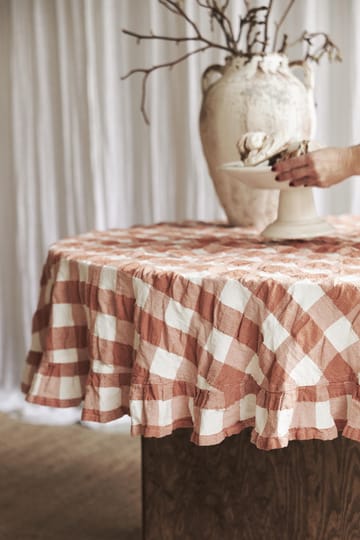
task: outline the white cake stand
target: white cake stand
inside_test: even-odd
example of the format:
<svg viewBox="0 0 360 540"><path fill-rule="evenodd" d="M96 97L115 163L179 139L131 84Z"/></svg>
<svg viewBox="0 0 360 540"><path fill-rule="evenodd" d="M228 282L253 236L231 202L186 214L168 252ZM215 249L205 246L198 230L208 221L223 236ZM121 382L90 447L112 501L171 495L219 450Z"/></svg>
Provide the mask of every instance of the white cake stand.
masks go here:
<svg viewBox="0 0 360 540"><path fill-rule="evenodd" d="M300 239L313 238L319 236L328 235L334 232L333 227L325 220L319 217L315 207L312 188L308 187L293 187L289 186L289 182L276 182L274 173L269 166L245 167L238 162L230 162L219 167L226 172L230 177L235 178L249 187L259 189L276 189L280 191L277 219L263 230L261 234L266 237L274 240L289 239Z"/></svg>

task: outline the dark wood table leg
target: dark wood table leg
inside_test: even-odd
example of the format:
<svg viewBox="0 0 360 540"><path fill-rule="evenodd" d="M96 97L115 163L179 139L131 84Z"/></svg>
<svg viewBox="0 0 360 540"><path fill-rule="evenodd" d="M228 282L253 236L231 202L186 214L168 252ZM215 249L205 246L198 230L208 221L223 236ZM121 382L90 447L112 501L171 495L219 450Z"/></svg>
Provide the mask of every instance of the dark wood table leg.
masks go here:
<svg viewBox="0 0 360 540"><path fill-rule="evenodd" d="M170 436L161 439L149 438L142 440L143 495L143 540L149 540L359 540L360 536L360 444L342 437L332 441L293 441L288 448L267 452L258 450L250 441L250 429L215 446L198 447L189 442L190 430L178 430Z"/></svg>

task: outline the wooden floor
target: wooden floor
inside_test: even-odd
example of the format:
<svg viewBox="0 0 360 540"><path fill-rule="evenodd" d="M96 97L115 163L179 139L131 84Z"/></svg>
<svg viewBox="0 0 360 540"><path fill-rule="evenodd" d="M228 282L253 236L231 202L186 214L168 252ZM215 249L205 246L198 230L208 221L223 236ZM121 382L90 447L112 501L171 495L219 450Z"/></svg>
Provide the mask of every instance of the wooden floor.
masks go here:
<svg viewBox="0 0 360 540"><path fill-rule="evenodd" d="M144 540L199 540L360 540L360 444L342 437L333 441L298 441L291 443L288 448L269 452L261 451L249 442L250 434L249 430L225 440L221 445L209 447L197 447L189 442L190 434L188 430L179 430L165 439L143 439L144 516Z"/></svg>
<svg viewBox="0 0 360 540"><path fill-rule="evenodd" d="M140 438L131 439L128 435L116 432L98 432L78 425L55 427L28 425L0 413L0 540L140 540L141 531Z"/></svg>

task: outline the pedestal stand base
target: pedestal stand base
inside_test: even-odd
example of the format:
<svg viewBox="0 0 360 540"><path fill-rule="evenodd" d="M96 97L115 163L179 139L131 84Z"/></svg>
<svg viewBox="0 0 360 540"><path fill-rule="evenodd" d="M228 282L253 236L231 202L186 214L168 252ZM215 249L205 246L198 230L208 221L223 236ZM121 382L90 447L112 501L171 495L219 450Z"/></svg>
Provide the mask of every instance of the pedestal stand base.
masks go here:
<svg viewBox="0 0 360 540"><path fill-rule="evenodd" d="M304 221L295 221L297 222L277 220L268 226L262 233L264 237L275 240L288 239L308 239L320 236L328 235L334 233L334 228L324 220L320 218L316 218Z"/></svg>

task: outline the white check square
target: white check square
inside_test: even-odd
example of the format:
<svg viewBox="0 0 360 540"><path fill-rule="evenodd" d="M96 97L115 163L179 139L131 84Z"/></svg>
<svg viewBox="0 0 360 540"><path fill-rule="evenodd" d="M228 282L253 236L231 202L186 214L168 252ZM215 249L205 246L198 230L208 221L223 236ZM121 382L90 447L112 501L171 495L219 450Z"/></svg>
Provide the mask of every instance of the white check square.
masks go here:
<svg viewBox="0 0 360 540"><path fill-rule="evenodd" d="M265 375L262 370L259 363L259 359L257 354L254 354L251 360L247 366L245 372L253 377L253 378L257 383L260 387L265 377Z"/></svg>
<svg viewBox="0 0 360 540"><path fill-rule="evenodd" d="M213 387L209 384L205 378L198 374L197 375L197 386L200 390L204 390L209 391L213 390Z"/></svg>
<svg viewBox="0 0 360 540"><path fill-rule="evenodd" d="M293 411L292 407L291 409L287 409L279 410L277 414L278 423L277 428L277 432L279 437L283 437L288 434L293 416L294 409Z"/></svg>
<svg viewBox="0 0 360 540"><path fill-rule="evenodd" d="M239 402L240 410L240 420L242 421L251 418L255 417L256 403L256 395L254 394L249 394L242 398L241 398Z"/></svg>
<svg viewBox="0 0 360 540"><path fill-rule="evenodd" d="M172 400L167 400L163 401L157 401L159 417L158 418L158 425L161 426L166 426L171 425L173 421L172 412Z"/></svg>
<svg viewBox="0 0 360 540"><path fill-rule="evenodd" d="M77 348L71 348L67 349L56 349L54 350L52 355L52 359L54 363L76 363L79 361L78 350Z"/></svg>
<svg viewBox="0 0 360 540"><path fill-rule="evenodd" d="M85 261L78 261L78 265L79 279L82 283L83 282L87 283L88 281L89 266L89 262Z"/></svg>
<svg viewBox="0 0 360 540"><path fill-rule="evenodd" d="M117 276L117 269L113 267L109 266L104 266L101 271L99 282L99 286L101 289L110 290L115 292L116 290Z"/></svg>
<svg viewBox="0 0 360 540"><path fill-rule="evenodd" d="M242 313L244 313L245 308L251 296L251 292L238 281L236 280L228 280L223 289L220 296L220 301L224 304Z"/></svg>
<svg viewBox="0 0 360 540"><path fill-rule="evenodd" d="M331 414L330 407L330 401L321 402L315 403L315 407L316 425L317 429L326 429L334 427L334 420Z"/></svg>
<svg viewBox="0 0 360 540"><path fill-rule="evenodd" d="M102 411L110 411L118 409L121 405L121 387L99 387L99 409Z"/></svg>
<svg viewBox="0 0 360 540"><path fill-rule="evenodd" d="M56 276L56 280L59 281L69 281L70 279L70 272L69 261L66 259L61 259L58 271Z"/></svg>
<svg viewBox="0 0 360 540"><path fill-rule="evenodd" d="M115 366L112 364L107 364L99 360L95 359L92 363L92 370L94 373L103 374L114 374L115 372Z"/></svg>
<svg viewBox="0 0 360 540"><path fill-rule="evenodd" d="M111 315L98 313L96 316L94 332L96 336L100 337L102 339L110 341L115 341L116 337L116 317Z"/></svg>
<svg viewBox="0 0 360 540"><path fill-rule="evenodd" d="M205 345L204 349L212 354L215 359L220 362L224 363L233 340L232 337L214 328L213 328L209 335L208 339Z"/></svg>
<svg viewBox="0 0 360 540"><path fill-rule="evenodd" d="M136 303L139 307L144 308L150 291L150 285L144 282L139 278L134 277L132 280L134 292L134 298L135 296Z"/></svg>
<svg viewBox="0 0 360 540"><path fill-rule="evenodd" d="M142 425L143 421L143 400L130 400L129 404L131 421L132 425Z"/></svg>
<svg viewBox="0 0 360 540"><path fill-rule="evenodd" d="M312 360L311 358L305 355L301 360L295 367L291 372L290 375L295 381L298 386L311 386L317 384L323 375L321 370L318 367Z"/></svg>
<svg viewBox="0 0 360 540"><path fill-rule="evenodd" d="M73 326L74 323L72 309L72 304L65 304L67 303L59 304L55 304L55 302L52 306L52 326L58 328L60 327Z"/></svg>
<svg viewBox="0 0 360 540"><path fill-rule="evenodd" d="M288 332L280 323L274 315L270 313L266 319L264 320L262 325L263 341L267 348L273 352L275 352L280 346L289 336Z"/></svg>
<svg viewBox="0 0 360 540"><path fill-rule="evenodd" d="M260 435L262 434L266 425L268 417L268 413L267 409L264 408L257 405L256 404L255 413L255 428L256 432Z"/></svg>
<svg viewBox="0 0 360 540"><path fill-rule="evenodd" d="M192 318L194 313L192 309L187 308L183 306L178 302L170 298L168 306L165 312L165 320L166 324L170 326L186 333L188 332L191 324Z"/></svg>
<svg viewBox="0 0 360 540"><path fill-rule="evenodd" d="M346 317L341 317L327 329L324 333L327 338L335 348L339 352L341 352L354 343L359 340L359 336L353 331L351 324Z"/></svg>
<svg viewBox="0 0 360 540"><path fill-rule="evenodd" d="M177 375L178 370L183 360L181 356L169 352L161 348L157 348L152 361L150 368L150 373L155 374L161 377L173 380L175 380Z"/></svg>
<svg viewBox="0 0 360 540"><path fill-rule="evenodd" d="M299 280L292 285L288 288L288 292L298 304L302 307L304 311L307 311L325 294L322 288L310 280Z"/></svg>
<svg viewBox="0 0 360 540"><path fill-rule="evenodd" d="M72 399L81 398L82 396L80 381L79 377L61 377L59 381L59 399Z"/></svg>
<svg viewBox="0 0 360 540"><path fill-rule="evenodd" d="M220 434L223 428L223 423L224 411L220 410L202 409L200 415L200 436L205 436Z"/></svg>

